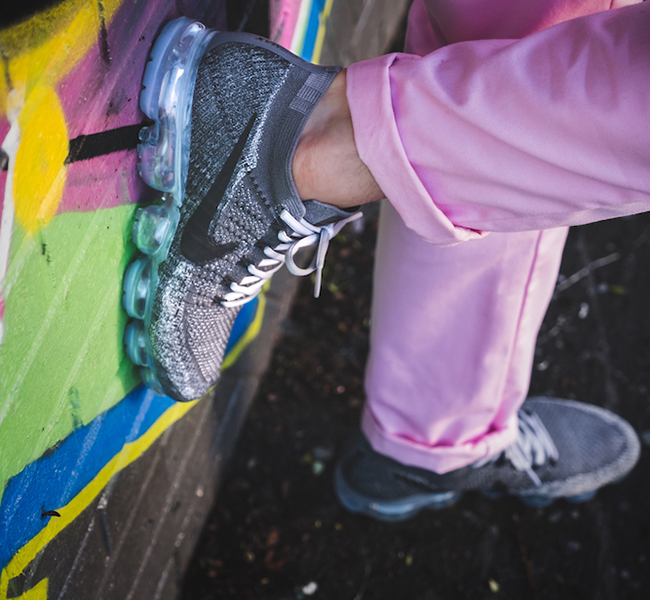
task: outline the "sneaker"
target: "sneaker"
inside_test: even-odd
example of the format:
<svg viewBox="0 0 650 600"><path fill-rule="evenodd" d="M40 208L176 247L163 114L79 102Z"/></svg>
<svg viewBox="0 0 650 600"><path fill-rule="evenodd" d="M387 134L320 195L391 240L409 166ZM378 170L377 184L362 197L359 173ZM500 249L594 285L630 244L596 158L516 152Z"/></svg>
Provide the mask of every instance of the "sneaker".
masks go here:
<svg viewBox="0 0 650 600"><path fill-rule="evenodd" d="M546 398L534 398L526 401L519 412L519 435L517 440L503 452L469 466L441 475L421 468L405 466L374 451L362 435L354 439L341 456L335 471L335 487L339 500L347 509L386 521L397 521L412 517L423 508L438 509L446 507L457 501L465 491L479 491L491 498L507 493L518 497L530 506L546 506L559 497L575 502L586 501L594 496L598 488L622 478L634 467L639 457L640 443L633 429L626 421L599 407L571 401Z"/></svg>
<svg viewBox="0 0 650 600"><path fill-rule="evenodd" d="M311 65L264 38L244 33L219 33L185 17L168 23L156 41L144 75L139 107L154 122L140 133L140 174L148 185L165 193L160 202L137 211L132 238L144 255L132 263L125 274L123 305L133 320L125 332L126 351L133 362L142 367L143 381L156 390L182 401L201 398L217 383L228 338L241 306L253 299L275 271L285 264L294 275L305 275L317 271L317 294L328 241L348 222L362 216L313 201L301 202L292 179L292 158L301 132L309 116L341 68ZM293 259L300 248L315 244L319 247L310 266L301 269Z"/></svg>

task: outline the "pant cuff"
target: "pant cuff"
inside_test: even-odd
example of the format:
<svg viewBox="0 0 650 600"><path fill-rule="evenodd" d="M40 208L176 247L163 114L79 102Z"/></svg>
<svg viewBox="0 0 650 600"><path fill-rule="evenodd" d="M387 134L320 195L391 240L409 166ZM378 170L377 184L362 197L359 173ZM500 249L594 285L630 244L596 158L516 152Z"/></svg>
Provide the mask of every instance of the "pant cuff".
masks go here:
<svg viewBox="0 0 650 600"><path fill-rule="evenodd" d="M414 466L442 474L467 466L481 459L497 454L514 442L517 436L518 424L516 413L505 429L490 432L479 440L456 446L428 446L384 431L366 405L363 413L361 427L364 434L375 451L408 466Z"/></svg>

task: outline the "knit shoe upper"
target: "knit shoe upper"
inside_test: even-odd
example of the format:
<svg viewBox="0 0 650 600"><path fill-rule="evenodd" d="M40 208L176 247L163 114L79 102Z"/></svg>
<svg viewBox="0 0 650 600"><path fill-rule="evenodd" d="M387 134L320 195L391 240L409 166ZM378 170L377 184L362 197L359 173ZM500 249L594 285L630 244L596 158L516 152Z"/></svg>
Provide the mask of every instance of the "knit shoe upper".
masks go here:
<svg viewBox="0 0 650 600"><path fill-rule="evenodd" d="M571 401L546 398L534 398L526 401L519 413L519 435L517 440L503 452L464 468L441 475L421 468L406 466L374 451L365 439L360 435L349 444L339 460L335 475L335 486L339 499L350 510L363 513L382 520L399 520L409 518L423 508L442 508L454 502L466 491L480 491L492 497L507 493L520 497L528 505L543 506L562 496L577 501L587 500L602 486L622 478L633 468L639 457L640 445L636 434L628 423L610 412L595 406Z"/></svg>
<svg viewBox="0 0 650 600"><path fill-rule="evenodd" d="M138 335L131 333L132 357L146 369L144 375L177 400L191 400L202 396L215 384L219 376L222 358L239 308L257 295L270 276L285 263L291 272L301 275L321 271L328 242L346 222L361 216L313 201L300 201L291 174L293 156L302 128L340 69L308 64L267 40L247 34L214 33L206 30L201 39L206 51L196 55L193 80L187 81L189 68L177 75L175 55L187 44L181 31L197 24L181 18L168 26L176 35L161 34L159 54L167 53L170 58L160 60L162 75L151 78L153 82L178 79L177 93L161 92L158 97L173 97L171 109L163 99L150 110L158 128L175 128L170 142L144 133L142 156L145 162L166 161L180 166L171 169L171 194L164 206L172 213L180 207L164 256L151 260L144 285L133 275L130 296L144 295L137 290L146 287L145 310L131 316L142 320ZM292 259L299 248L318 243L315 259L307 268L299 268ZM143 176L153 186L165 178L146 175L162 170L144 165ZM186 115L176 108L187 105ZM190 42L198 46L195 35Z"/></svg>

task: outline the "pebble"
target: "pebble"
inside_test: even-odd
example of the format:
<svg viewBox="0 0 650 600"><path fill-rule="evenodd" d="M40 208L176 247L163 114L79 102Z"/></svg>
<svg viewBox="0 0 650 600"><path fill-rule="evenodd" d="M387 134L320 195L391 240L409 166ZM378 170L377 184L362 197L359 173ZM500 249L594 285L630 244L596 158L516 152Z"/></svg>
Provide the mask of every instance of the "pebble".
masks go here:
<svg viewBox="0 0 650 600"><path fill-rule="evenodd" d="M313 595L317 590L319 585L315 582L310 582L310 583L306 585L302 588L302 592L307 596Z"/></svg>

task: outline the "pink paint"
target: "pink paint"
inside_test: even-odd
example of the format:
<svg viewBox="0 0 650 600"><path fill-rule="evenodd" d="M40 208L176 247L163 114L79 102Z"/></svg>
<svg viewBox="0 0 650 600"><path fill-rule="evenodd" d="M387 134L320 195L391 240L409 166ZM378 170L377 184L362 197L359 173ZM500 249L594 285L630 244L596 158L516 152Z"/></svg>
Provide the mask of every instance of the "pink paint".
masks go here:
<svg viewBox="0 0 650 600"><path fill-rule="evenodd" d="M171 19L179 16L178 3L167 1L156 2L124 3L110 23L103 43L101 34L74 70L58 85L58 92L66 118L69 139L141 123L144 117L138 107L138 98L141 87L142 76L152 44L163 25ZM74 162L68 166L67 183L57 212L92 211L150 199L152 192L141 181L137 172L137 154L135 150L109 154L86 160ZM181 9L183 14L203 21L212 26L224 26L225 3L201 0L182 3Z"/></svg>
<svg viewBox="0 0 650 600"><path fill-rule="evenodd" d="M106 44L102 44L100 36L74 70L59 84L58 91L66 118L69 139L139 123L144 119L137 105L142 75L152 43L157 33L161 14L167 14L165 21L176 16L175 7L171 2L147 2L138 4L124 3L110 24L106 37ZM68 165L67 183L58 212L89 211L140 201L146 190L137 173L137 154L134 150L108 154Z"/></svg>
<svg viewBox="0 0 650 600"><path fill-rule="evenodd" d="M302 0L270 0L270 38L277 43L289 49L293 35L296 25Z"/></svg>

